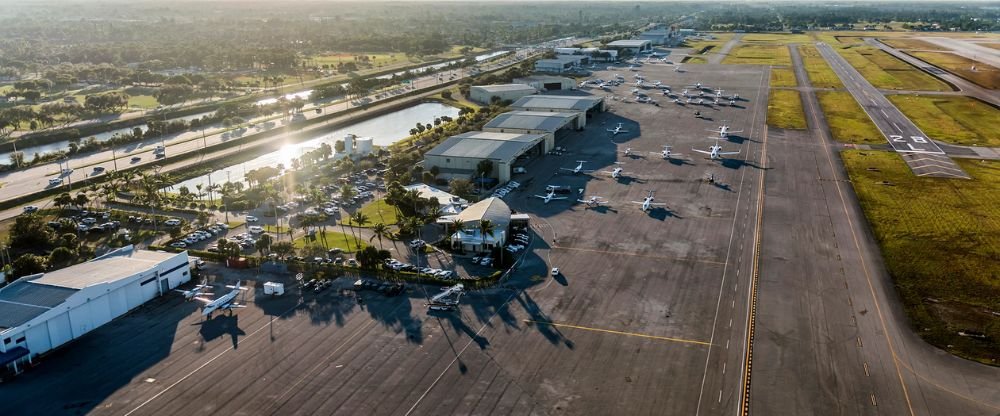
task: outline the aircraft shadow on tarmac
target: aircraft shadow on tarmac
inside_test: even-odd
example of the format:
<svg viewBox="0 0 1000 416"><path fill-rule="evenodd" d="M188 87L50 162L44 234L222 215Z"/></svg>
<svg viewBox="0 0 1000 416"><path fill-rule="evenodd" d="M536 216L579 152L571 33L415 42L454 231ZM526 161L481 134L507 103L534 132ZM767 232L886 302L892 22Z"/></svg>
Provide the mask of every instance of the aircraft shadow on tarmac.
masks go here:
<svg viewBox="0 0 1000 416"><path fill-rule="evenodd" d="M230 316L228 312L221 312L209 319L199 322L193 325L200 325L199 333L205 343L209 342L222 336L229 335L234 349L238 349L238 338L247 334L238 326L239 317L238 313L234 313Z"/></svg>
<svg viewBox="0 0 1000 416"><path fill-rule="evenodd" d="M756 141L745 137L731 134L729 134L724 141L736 144L742 144L747 141L753 142L757 142Z"/></svg>
<svg viewBox="0 0 1000 416"><path fill-rule="evenodd" d="M653 207L646 212L647 216L660 221L664 221L669 218L683 219L683 217L679 216L676 212L666 207Z"/></svg>

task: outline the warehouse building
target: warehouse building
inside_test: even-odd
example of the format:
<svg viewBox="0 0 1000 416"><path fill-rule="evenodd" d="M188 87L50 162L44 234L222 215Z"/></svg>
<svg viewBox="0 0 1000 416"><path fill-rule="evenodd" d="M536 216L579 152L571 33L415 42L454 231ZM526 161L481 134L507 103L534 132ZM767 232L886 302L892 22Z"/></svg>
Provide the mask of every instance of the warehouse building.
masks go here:
<svg viewBox="0 0 1000 416"><path fill-rule="evenodd" d="M483 126L483 131L502 133L535 134L546 134L544 151L548 153L553 147L557 132L575 129L580 130L585 126L586 118L584 113L574 113L568 112L564 113L521 111L514 111L501 114L488 122Z"/></svg>
<svg viewBox="0 0 1000 416"><path fill-rule="evenodd" d="M530 85L514 83L515 84L502 84L494 85L472 86L470 89L470 99L481 104L490 104L494 98L503 101L508 101L512 102L525 96L534 94L538 91Z"/></svg>
<svg viewBox="0 0 1000 416"><path fill-rule="evenodd" d="M639 40L646 40L650 41L652 45L663 45L666 43L670 33L667 29L654 29L647 31L643 32L638 36Z"/></svg>
<svg viewBox="0 0 1000 416"><path fill-rule="evenodd" d="M639 39L637 40L620 40L611 42L606 46L610 49L621 51L627 51L635 55L652 50L652 41Z"/></svg>
<svg viewBox="0 0 1000 416"><path fill-rule="evenodd" d="M588 116L592 116L594 113L607 110L606 103L602 97L592 96L556 95L534 95L524 97L514 102L511 106L512 109L524 111L557 112L571 112L584 113Z"/></svg>
<svg viewBox="0 0 1000 416"><path fill-rule="evenodd" d="M190 280L188 252L172 253L137 250L129 245L87 262L46 273L23 277L0 289L0 361L10 370L17 372L23 364L42 354L80 337L156 297Z"/></svg>
<svg viewBox="0 0 1000 416"><path fill-rule="evenodd" d="M443 176L452 176L473 177L479 163L484 160L491 160L493 170L488 176L498 179L500 183L508 182L511 177L511 170L514 163L521 156L541 155L546 151L545 134L522 134L473 131L450 137L426 153L424 160L425 171L437 166Z"/></svg>
<svg viewBox="0 0 1000 416"><path fill-rule="evenodd" d="M514 83L525 84L530 86L539 91L573 90L576 86L576 81L571 78L566 77L539 75L526 76L528 77L517 78L513 80Z"/></svg>
<svg viewBox="0 0 1000 416"><path fill-rule="evenodd" d="M589 63L589 57L581 55L557 55L556 58L550 59L541 59L535 62L535 71L539 72L558 73L572 72L581 66Z"/></svg>

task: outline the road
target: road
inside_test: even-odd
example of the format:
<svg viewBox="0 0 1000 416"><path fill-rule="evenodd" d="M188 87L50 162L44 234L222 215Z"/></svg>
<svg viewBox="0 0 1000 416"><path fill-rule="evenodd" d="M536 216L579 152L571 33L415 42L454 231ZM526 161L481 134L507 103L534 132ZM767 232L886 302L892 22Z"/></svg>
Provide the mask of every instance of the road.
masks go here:
<svg viewBox="0 0 1000 416"><path fill-rule="evenodd" d="M992 104L995 106L1000 106L1000 92L984 88L961 77L896 49L872 38L864 38L864 41L869 45L877 47L890 54L938 78L955 86L961 90L960 94L971 96Z"/></svg>
<svg viewBox="0 0 1000 416"><path fill-rule="evenodd" d="M796 50L791 49L809 128L805 131L774 129L769 131L769 170L766 183L758 322L751 401L751 414L831 415L994 415L1000 412L1000 368L990 367L956 358L925 343L913 334L874 240L836 151L843 146L831 139L825 119Z"/></svg>
<svg viewBox="0 0 1000 416"><path fill-rule="evenodd" d="M834 71L857 102L886 138L895 151L901 154L915 174L920 176L962 178L969 179L968 175L949 158L945 155L944 151L925 134L842 57L827 44L821 42L817 44L817 49Z"/></svg>
<svg viewBox="0 0 1000 416"><path fill-rule="evenodd" d="M708 62L712 64L719 64L740 41L744 35L741 33L735 33L732 38L728 41L715 53L709 55Z"/></svg>
<svg viewBox="0 0 1000 416"><path fill-rule="evenodd" d="M60 175L60 164L50 163L0 174L0 201L7 200L47 189L51 178L63 177L63 185L70 189L73 183L89 177L94 174L93 168L100 166L108 172L120 169L157 164L163 164L175 156L199 151L223 143L235 140L247 140L255 131L264 131L286 125L290 120L275 120L273 127L266 127L260 118L256 127L241 135L235 131L200 131L186 132L164 140L157 139L134 143L109 150L75 156L69 160L68 165L74 171L68 175ZM453 73L457 80L470 75L466 70L443 71L444 79L438 80L439 72L414 79L411 87L396 89L394 93L371 96L349 101L339 101L321 106L323 113L315 113L315 107L308 106L301 114L308 120L347 110L362 104L368 106L376 103L393 100L396 96L409 91L430 88L447 81ZM525 55L519 53L517 58L510 58L482 67L483 71L488 71L524 60ZM279 136L285 138L325 128L329 122ZM153 156L153 148L165 143L167 158L158 160ZM209 151L202 159L213 157L220 153ZM197 162L188 161L183 163L185 167ZM139 158L138 162L131 162L131 158Z"/></svg>

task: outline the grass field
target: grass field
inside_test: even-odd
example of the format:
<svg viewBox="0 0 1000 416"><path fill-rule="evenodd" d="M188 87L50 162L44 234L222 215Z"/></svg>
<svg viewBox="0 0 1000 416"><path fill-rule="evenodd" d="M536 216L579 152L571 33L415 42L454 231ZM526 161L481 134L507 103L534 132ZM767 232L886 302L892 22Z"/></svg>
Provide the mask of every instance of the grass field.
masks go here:
<svg viewBox="0 0 1000 416"><path fill-rule="evenodd" d="M944 51L948 49L935 44L918 39L896 38L889 38L887 39L878 39L882 42L897 49L906 50L914 49L921 50Z"/></svg>
<svg viewBox="0 0 1000 416"><path fill-rule="evenodd" d="M1000 162L957 159L958 163L974 180L933 179L914 176L898 154L890 152L849 150L842 153L842 158L866 216L880 245L886 266L894 281L915 330L929 342L958 355L996 365L1000 357L1000 317L989 314L1000 311L1000 235ZM990 338L983 340L958 336L957 331L983 332ZM890 181L894 186L882 186L882 181Z"/></svg>
<svg viewBox="0 0 1000 416"><path fill-rule="evenodd" d="M736 45L722 61L723 64L749 64L772 65L791 65L790 55L786 46L778 44L750 44L741 42L740 44Z"/></svg>
<svg viewBox="0 0 1000 416"><path fill-rule="evenodd" d="M357 251L357 243L360 242L361 249L367 246L367 242L356 238L349 233L346 234L328 229L324 232L317 232L316 235L315 243L322 244L328 249L337 248L349 253ZM293 243L295 249L303 249L307 244L314 243L307 237L303 236L295 239Z"/></svg>
<svg viewBox="0 0 1000 416"><path fill-rule="evenodd" d="M776 68L771 68L770 81L770 87L795 87L797 84L794 72L789 68Z"/></svg>
<svg viewBox="0 0 1000 416"><path fill-rule="evenodd" d="M991 48L1000 50L1000 43L979 43L980 45Z"/></svg>
<svg viewBox="0 0 1000 416"><path fill-rule="evenodd" d="M743 36L740 41L746 43L762 43L786 45L789 43L813 43L813 37L807 34L793 34L771 33L750 33Z"/></svg>
<svg viewBox="0 0 1000 416"><path fill-rule="evenodd" d="M362 206L359 210L368 218L368 222L363 227L370 227L374 224L380 222L387 225L397 224L397 214L395 208L386 203L384 199L378 199ZM344 224L355 226L354 222L349 220Z"/></svg>
<svg viewBox="0 0 1000 416"><path fill-rule="evenodd" d="M837 49L839 53L870 82L877 88L928 91L952 91L948 85L877 48L865 46L843 49Z"/></svg>
<svg viewBox="0 0 1000 416"><path fill-rule="evenodd" d="M839 78L819 53L815 46L811 45L800 45L798 48L806 71L813 86L819 88L845 88Z"/></svg>
<svg viewBox="0 0 1000 416"><path fill-rule="evenodd" d="M767 117L767 124L773 127L792 129L806 129L806 123L799 92L795 90L772 90L769 97Z"/></svg>
<svg viewBox="0 0 1000 416"><path fill-rule="evenodd" d="M340 63L355 62L354 57L362 55L367 56L371 65L375 67L385 66L411 62L411 59L404 53L327 53L327 54L312 56L307 60L312 64L317 66L328 65L335 67Z"/></svg>
<svg viewBox="0 0 1000 416"><path fill-rule="evenodd" d="M996 147L1000 146L1000 130L996 126L996 121L1000 119L1000 110L973 98L960 96L934 96L888 95L889 99L928 136L934 139L957 144Z"/></svg>
<svg viewBox="0 0 1000 416"><path fill-rule="evenodd" d="M971 60L967 58L949 53L929 52L911 52L910 54L927 62L947 70L960 76L985 88L994 89L1000 88L1000 69L983 63ZM976 65L976 71L972 70L972 65Z"/></svg>
<svg viewBox="0 0 1000 416"><path fill-rule="evenodd" d="M693 49L693 55L707 48L704 54L696 56L690 56L682 61L683 63L700 64L708 63L706 57L718 52L718 49L733 37L733 33L721 33L719 34L715 34L715 39L709 40L695 40L685 41L685 45Z"/></svg>
<svg viewBox="0 0 1000 416"><path fill-rule="evenodd" d="M456 86L448 90L451 94L451 98L447 99L442 96L442 93L437 93L427 98L435 100L460 108L465 107L477 110L481 107L480 105L467 99L467 98L460 93L459 88Z"/></svg>
<svg viewBox="0 0 1000 416"><path fill-rule="evenodd" d="M682 63L693 64L704 64L708 63L708 61L705 57L699 56L695 56L691 57L685 57L682 61Z"/></svg>
<svg viewBox="0 0 1000 416"><path fill-rule="evenodd" d="M819 102L828 124L833 138L840 142L860 144L885 144L886 140L864 111L848 92L836 91L818 91L816 94Z"/></svg>

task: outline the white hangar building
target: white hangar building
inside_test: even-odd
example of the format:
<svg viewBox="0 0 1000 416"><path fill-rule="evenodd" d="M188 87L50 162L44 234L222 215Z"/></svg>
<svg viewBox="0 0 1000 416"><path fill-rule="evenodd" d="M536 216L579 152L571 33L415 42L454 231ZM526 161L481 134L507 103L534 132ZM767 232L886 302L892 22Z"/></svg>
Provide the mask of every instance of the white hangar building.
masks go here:
<svg viewBox="0 0 1000 416"><path fill-rule="evenodd" d="M528 84L513 84L484 85L476 86L471 86L469 95L471 100L483 104L490 105L494 96L501 101L514 101L528 95L534 94L538 91L533 87Z"/></svg>
<svg viewBox="0 0 1000 416"><path fill-rule="evenodd" d="M156 297L190 280L190 268L187 252L171 253L136 250L130 245L87 262L46 273L23 277L0 289L0 362L17 373L19 364L80 337Z"/></svg>

